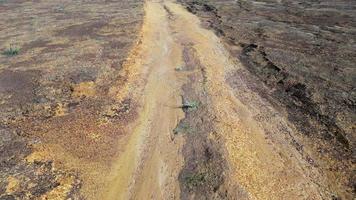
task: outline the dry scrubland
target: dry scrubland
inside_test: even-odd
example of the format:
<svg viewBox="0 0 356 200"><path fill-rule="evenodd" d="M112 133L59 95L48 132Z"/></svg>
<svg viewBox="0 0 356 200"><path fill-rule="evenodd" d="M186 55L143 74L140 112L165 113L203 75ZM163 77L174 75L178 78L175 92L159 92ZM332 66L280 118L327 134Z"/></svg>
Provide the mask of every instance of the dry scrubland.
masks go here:
<svg viewBox="0 0 356 200"><path fill-rule="evenodd" d="M1 0L0 5L0 48L2 53L11 47L19 49L18 55L0 55L0 177L0 199L25 199L63 197L80 198L79 189L82 185L80 174L93 177L85 181L94 181L99 176L104 176L107 164L116 152L116 138L120 136L120 126L126 122L120 119L120 113L125 112L131 107L130 100L119 103L109 93L111 87L119 87L125 80L124 73L120 74L122 63L137 40L143 17L143 2L139 0L111 1L99 1L45 0L41 1ZM111 127L99 126L102 121L120 121ZM96 188L90 188L94 194Z"/></svg>

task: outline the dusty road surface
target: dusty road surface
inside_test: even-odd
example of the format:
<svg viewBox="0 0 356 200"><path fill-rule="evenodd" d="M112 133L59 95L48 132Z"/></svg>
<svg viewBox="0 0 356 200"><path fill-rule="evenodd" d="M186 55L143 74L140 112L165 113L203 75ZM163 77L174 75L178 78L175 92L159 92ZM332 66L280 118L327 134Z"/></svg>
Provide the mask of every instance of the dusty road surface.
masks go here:
<svg viewBox="0 0 356 200"><path fill-rule="evenodd" d="M343 169L333 172L326 172L325 168L337 161L332 158L326 163L314 161L311 156L315 153L305 137L286 115L283 107L274 105L257 91L268 89L249 73L239 59L231 56L231 47L213 31L203 26L201 20L183 5L171 0L147 0L143 5L134 1L135 6L144 13L141 29L130 27L138 39L130 39L131 47L119 70L105 70L105 76L77 83L70 87L70 96L65 104L57 104L53 109L54 114L39 121L27 117L10 119L3 126L2 132L8 135L1 144L13 140L10 131L17 132L21 144L34 140L19 161L12 161L17 170L11 171L2 165L0 191L0 199L178 199L352 199L354 194L348 182L352 165L350 160L344 161ZM115 20L109 21L96 33L103 37L113 33ZM20 84L25 85L31 82L24 77L30 76L19 72L5 71L1 73L18 73L19 79L28 81ZM2 78L3 91L9 90ZM62 32L73 33L73 28ZM136 27L140 27L140 22L135 22ZM21 136L22 131L29 134ZM106 83L106 78L112 78ZM83 28L87 31L92 28Z"/></svg>
<svg viewBox="0 0 356 200"><path fill-rule="evenodd" d="M282 116L254 92L237 76L234 83L240 86L235 90L227 83L226 78L237 69L241 68L241 64L232 60L219 39L214 33L201 27L199 19L181 6L171 1L147 1L145 7L145 16L142 34L142 41L137 52L131 59L135 60L134 67L141 74L147 77L142 96L142 109L139 113L137 124L126 144L125 151L119 156L118 167L113 170L113 180L106 197L113 200L116 196L125 199L143 199L148 197L152 199L168 199L180 197L184 199L218 198L255 199L323 199L332 197L333 193L329 187L330 182L317 171L289 141L296 140L292 137L294 130ZM179 108L181 106L185 113L184 117Z"/></svg>

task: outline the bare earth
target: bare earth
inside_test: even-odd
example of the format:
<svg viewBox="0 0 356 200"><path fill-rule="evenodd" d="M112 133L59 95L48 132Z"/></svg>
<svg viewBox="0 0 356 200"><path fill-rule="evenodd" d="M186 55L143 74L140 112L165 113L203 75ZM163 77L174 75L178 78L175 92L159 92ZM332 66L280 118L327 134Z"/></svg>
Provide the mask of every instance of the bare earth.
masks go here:
<svg viewBox="0 0 356 200"><path fill-rule="evenodd" d="M227 22L220 19L234 19L237 26L239 17L224 18L241 8L241 1L193 1L155 0L96 1L0 1L0 15L3 20L0 25L0 46L4 51L10 46L19 47L18 55L0 55L0 199L234 199L353 199L355 194L354 167L355 109L346 104L354 105L355 93L348 93L342 121L318 120L309 113L302 115L298 109L308 109L303 104L318 105L300 99L306 97L305 89L313 86L306 77L304 86L298 85L300 75L287 68L281 69L272 62L259 41L244 43L247 39L226 27ZM355 69L351 66L342 68L351 71L340 84L344 89L353 84ZM329 140L315 136L319 134L321 121L326 132L332 130ZM273 84L280 77L272 70L286 70L280 88ZM313 124L304 128L315 134L306 134L299 124L305 121ZM289 80L291 85L286 95L281 90ZM299 100L295 111L290 99ZM266 65L269 71L258 70L260 65ZM351 52L344 62L353 62ZM317 115L331 117L330 112ZM338 101L333 92L330 99ZM272 75L273 81L268 82Z"/></svg>

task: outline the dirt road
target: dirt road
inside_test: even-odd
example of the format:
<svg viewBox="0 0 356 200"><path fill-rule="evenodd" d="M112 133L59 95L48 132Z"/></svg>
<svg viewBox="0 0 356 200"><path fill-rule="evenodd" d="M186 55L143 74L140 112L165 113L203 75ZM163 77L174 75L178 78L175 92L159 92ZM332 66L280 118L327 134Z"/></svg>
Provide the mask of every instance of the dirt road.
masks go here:
<svg viewBox="0 0 356 200"><path fill-rule="evenodd" d="M237 42L251 31L236 31L240 23L251 28L260 25L254 22L241 23L245 15L239 15L235 9L246 13L258 22L270 23L261 18L282 11L291 14L289 5L276 0L277 8L287 6L286 10L276 9L268 3L240 1L156 0L88 1L84 0L18 1L0 1L0 14L3 18L0 40L2 51L0 59L0 199L105 199L109 200L144 199L347 199L353 199L352 157L353 149L345 151L348 157L339 156L335 145L338 141L337 134L334 143L329 132L328 140L314 140L301 133L302 121L318 127L318 122L309 119L291 118L294 102L303 108L303 102L313 106L311 111L319 120L317 105L307 99L306 89L308 85L304 85L289 77L268 58L268 50L261 47L259 41ZM278 81L276 75L283 76L282 85L272 92L251 70L254 65L263 66L260 76ZM267 36L257 27L257 36L267 40L275 38L272 32L284 33L273 27ZM286 50L277 40L273 40L271 45ZM279 98L289 100L287 105L276 103ZM340 141L349 144L346 137L339 137ZM327 127L337 133L336 125ZM292 26L289 35L297 35ZM277 53L278 60L283 60L283 54ZM333 125L332 121L324 120L326 125ZM341 117L347 126L353 126ZM236 56L236 52L243 52L242 56ZM314 135L313 129L305 128Z"/></svg>
<svg viewBox="0 0 356 200"><path fill-rule="evenodd" d="M141 41L129 59L131 63L127 67L131 74L136 74L127 83L132 86L127 93L138 98L141 105L138 118L133 124L132 133L125 143L125 149L119 156L108 180L110 186L102 195L108 199L176 199L180 197L184 199L216 198L229 199L319 199L330 197L329 184L295 148L289 141L299 140L290 136L295 129L275 110L252 90L243 78L244 74L235 74L237 70L242 68L240 63L230 58L219 38L212 32L201 27L198 18L173 1L147 1L145 7L145 15Z"/></svg>

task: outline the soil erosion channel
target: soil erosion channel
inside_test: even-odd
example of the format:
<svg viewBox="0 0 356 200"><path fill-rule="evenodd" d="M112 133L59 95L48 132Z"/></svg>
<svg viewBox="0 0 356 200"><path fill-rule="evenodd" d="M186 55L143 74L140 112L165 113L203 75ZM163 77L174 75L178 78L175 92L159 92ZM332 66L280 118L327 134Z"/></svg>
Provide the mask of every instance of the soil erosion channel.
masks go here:
<svg viewBox="0 0 356 200"><path fill-rule="evenodd" d="M320 199L327 195L319 191L327 191L327 188L320 188L323 182L317 171L310 170L310 166L288 142L284 142L287 136L282 131L289 132L294 130L282 117L249 88L238 76L233 84L239 84L238 90L230 86L226 78L242 66L238 62L232 60L217 36L212 32L201 27L198 18L173 1L147 1L145 7L146 12L141 41L137 51L129 60L135 60L130 70L144 80L142 86L134 86L132 92L141 104L139 116L132 126L132 131L126 142L124 148L112 170L107 189L103 195L109 199L185 199L206 197L250 199ZM266 120L256 120L257 116ZM266 136L272 132L273 136Z"/></svg>

